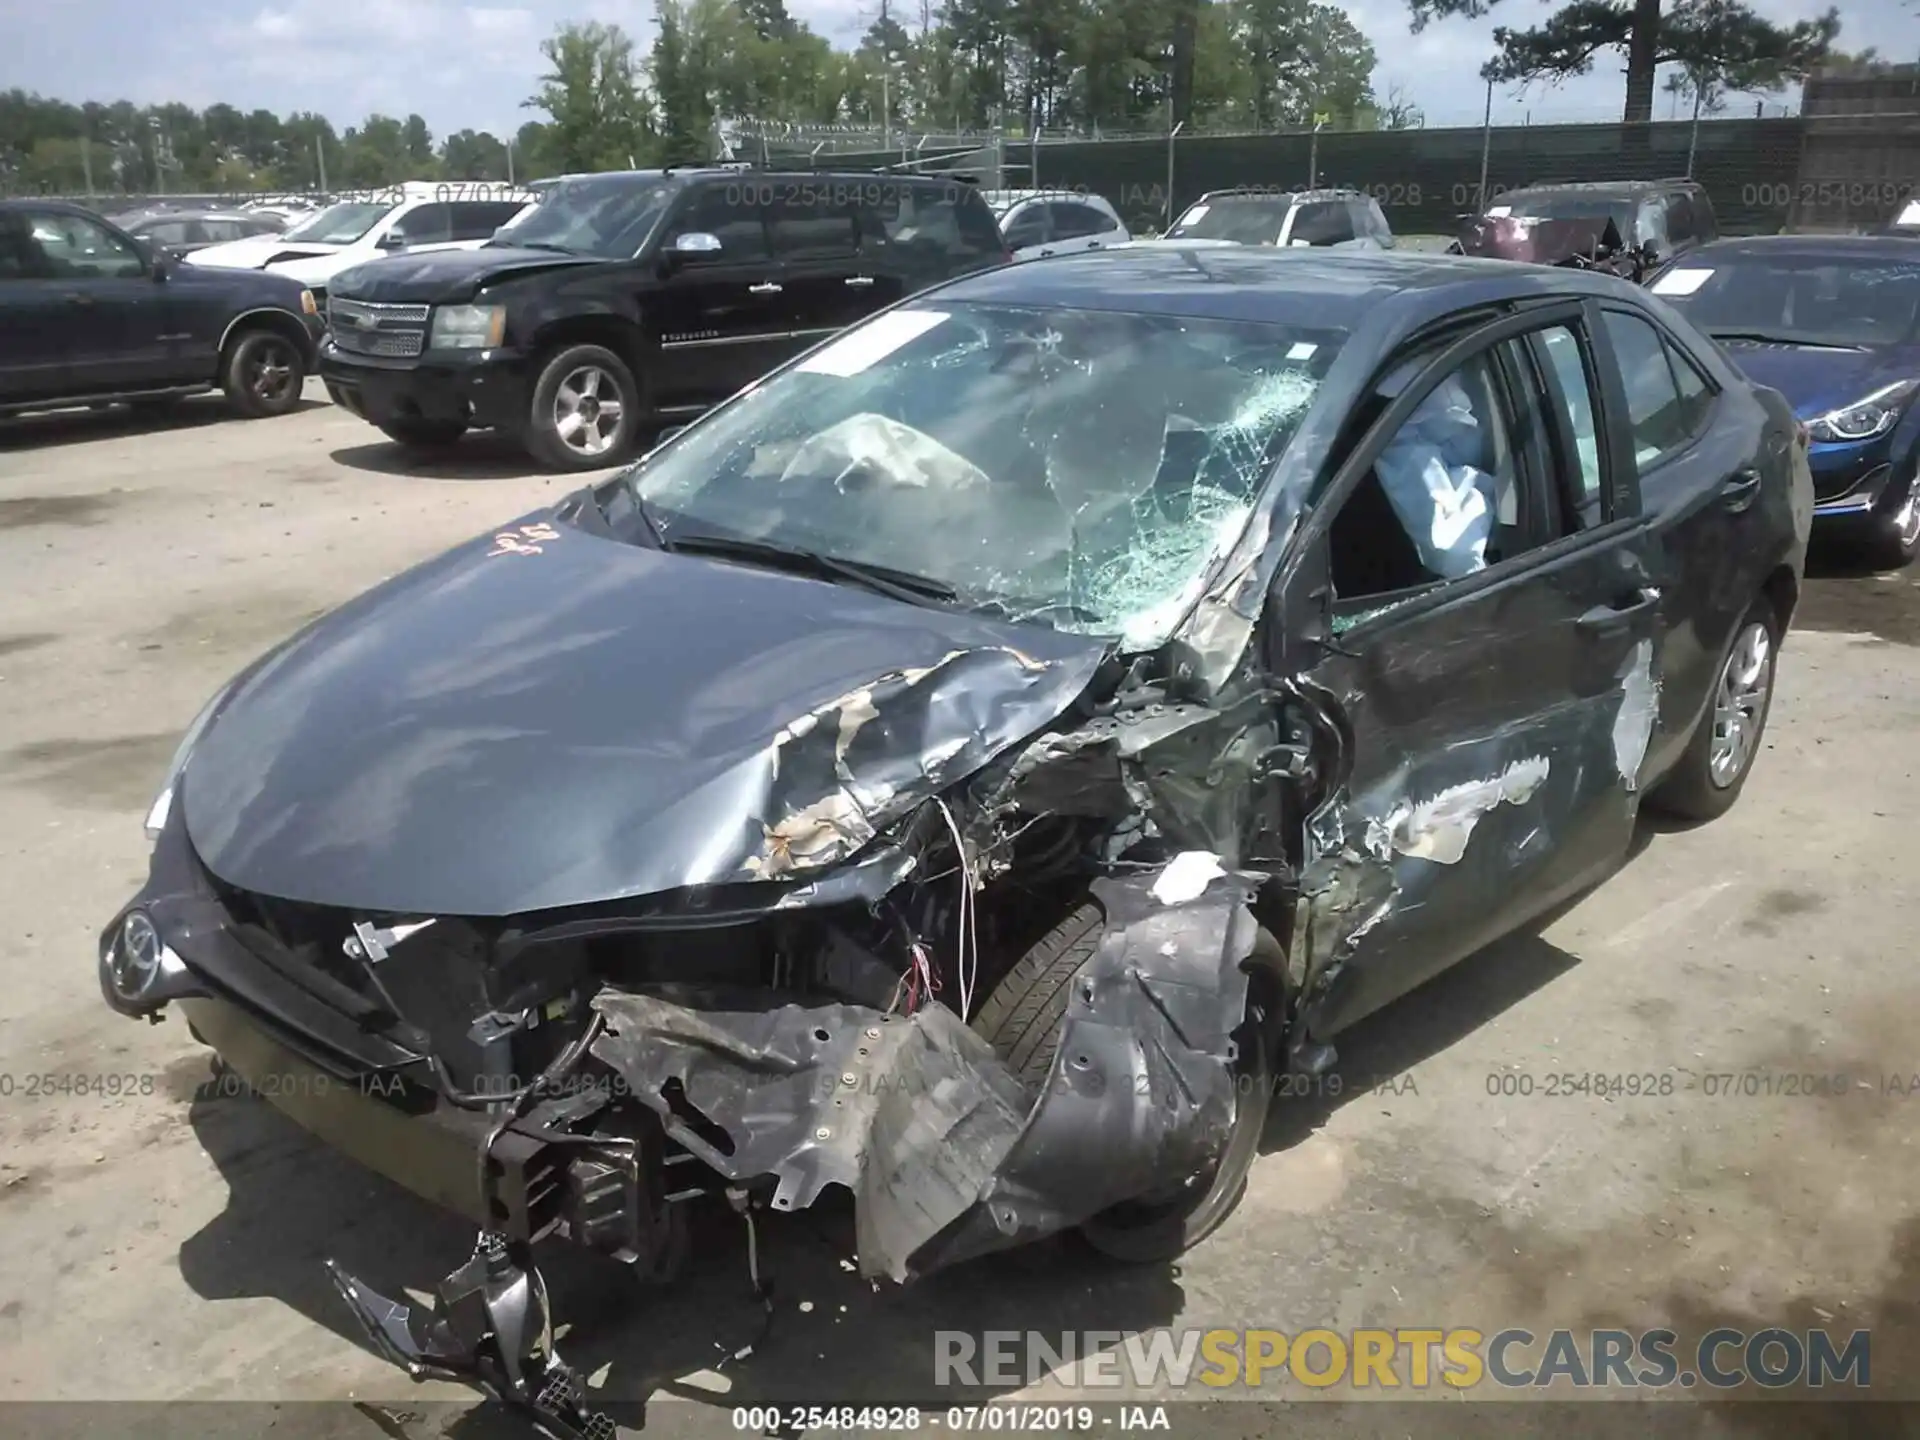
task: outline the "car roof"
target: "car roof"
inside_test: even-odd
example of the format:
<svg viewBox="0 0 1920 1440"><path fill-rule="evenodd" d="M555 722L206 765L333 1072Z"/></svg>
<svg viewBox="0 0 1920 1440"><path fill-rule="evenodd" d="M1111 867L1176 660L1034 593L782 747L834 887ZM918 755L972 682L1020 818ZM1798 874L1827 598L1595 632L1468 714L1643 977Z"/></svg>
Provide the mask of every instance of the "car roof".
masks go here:
<svg viewBox="0 0 1920 1440"><path fill-rule="evenodd" d="M1251 187L1233 187L1207 192L1196 203L1262 200L1290 204L1363 198L1359 191L1343 188L1324 188L1289 190Z"/></svg>
<svg viewBox="0 0 1920 1440"><path fill-rule="evenodd" d="M1831 256L1836 259L1854 260L1877 258L1920 261L1920 235L1781 234L1717 239L1694 248L1684 257L1688 265L1702 264L1717 256L1758 255Z"/></svg>
<svg viewBox="0 0 1920 1440"><path fill-rule="evenodd" d="M1414 297L1413 308L1435 315L1549 293L1639 294L1638 286L1603 274L1428 252L1288 249L1266 246L1195 247L1175 245L1118 247L991 269L943 285L920 301L931 306L950 300L1303 324L1352 329L1376 306L1399 297Z"/></svg>
<svg viewBox="0 0 1920 1440"><path fill-rule="evenodd" d="M252 220L257 218L257 212L211 208L203 209L165 210L139 213L132 218L137 221L201 220L209 219Z"/></svg>
<svg viewBox="0 0 1920 1440"><path fill-rule="evenodd" d="M1684 189L1699 192L1705 191L1700 182L1682 177L1670 179L1644 179L1580 182L1540 182L1518 189L1503 192L1495 198L1499 202L1509 201L1516 197L1530 197L1562 193L1629 196L1641 196L1651 193Z"/></svg>

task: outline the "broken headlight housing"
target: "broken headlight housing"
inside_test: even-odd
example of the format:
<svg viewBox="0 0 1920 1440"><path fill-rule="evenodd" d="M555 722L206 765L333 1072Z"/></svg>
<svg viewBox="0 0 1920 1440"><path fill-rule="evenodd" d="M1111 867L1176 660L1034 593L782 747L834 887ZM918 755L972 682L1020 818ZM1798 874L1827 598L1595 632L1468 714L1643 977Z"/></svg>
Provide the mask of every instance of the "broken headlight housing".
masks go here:
<svg viewBox="0 0 1920 1440"><path fill-rule="evenodd" d="M1908 379L1887 386L1851 404L1812 418L1807 425L1813 441L1829 443L1855 443L1879 437L1895 425L1916 388L1920 388L1920 380Z"/></svg>
<svg viewBox="0 0 1920 1440"><path fill-rule="evenodd" d="M497 347L503 343L506 315L505 307L494 305L447 305L436 307L433 313L430 342L430 349L484 349Z"/></svg>
<svg viewBox="0 0 1920 1440"><path fill-rule="evenodd" d="M186 730L169 764L162 787L152 803L145 819L145 832L149 841L156 841L168 822L178 779L199 739L233 687L231 681L220 688L201 710Z"/></svg>

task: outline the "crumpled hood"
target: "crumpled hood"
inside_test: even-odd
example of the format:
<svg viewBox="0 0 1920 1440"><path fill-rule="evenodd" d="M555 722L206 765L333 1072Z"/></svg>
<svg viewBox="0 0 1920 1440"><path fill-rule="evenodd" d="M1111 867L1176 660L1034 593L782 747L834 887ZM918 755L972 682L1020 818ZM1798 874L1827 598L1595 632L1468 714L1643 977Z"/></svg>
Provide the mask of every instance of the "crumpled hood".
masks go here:
<svg viewBox="0 0 1920 1440"><path fill-rule="evenodd" d="M273 262L332 255L344 250L346 246L305 242L290 242L278 235L263 235L209 246L193 252L187 259L189 264L223 268L262 269Z"/></svg>
<svg viewBox="0 0 1920 1440"><path fill-rule="evenodd" d="M1736 365L1754 382L1782 392L1801 418L1811 418L1848 405L1889 384L1920 374L1920 347L1896 346L1860 352L1805 346L1760 343L1728 339L1719 342Z"/></svg>
<svg viewBox="0 0 1920 1440"><path fill-rule="evenodd" d="M245 675L200 738L180 782L187 833L204 865L229 885L273 896L369 912L499 917L711 883L817 878L909 810L1055 719L1085 690L1105 651L1097 640L891 600L853 588L610 541L553 521L549 511L515 525L510 549L488 536L402 575L314 623Z"/></svg>
<svg viewBox="0 0 1920 1440"><path fill-rule="evenodd" d="M593 257L565 255L549 251L500 246L393 255L366 262L335 275L330 293L374 302L459 303L472 299L482 286L497 279L559 269L607 263Z"/></svg>

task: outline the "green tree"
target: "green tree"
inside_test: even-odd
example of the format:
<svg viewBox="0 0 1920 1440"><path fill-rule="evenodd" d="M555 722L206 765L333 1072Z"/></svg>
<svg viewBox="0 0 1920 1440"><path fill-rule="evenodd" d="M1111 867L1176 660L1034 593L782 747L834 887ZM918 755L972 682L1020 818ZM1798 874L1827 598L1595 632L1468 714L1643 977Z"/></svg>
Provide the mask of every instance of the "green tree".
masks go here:
<svg viewBox="0 0 1920 1440"><path fill-rule="evenodd" d="M409 114L402 128L402 138L409 178L422 179L433 178L437 165L432 134L424 118L417 114Z"/></svg>
<svg viewBox="0 0 1920 1440"><path fill-rule="evenodd" d="M340 181L351 187L376 187L392 184L407 178L408 160L403 123L396 118L376 113L367 117L359 127L348 129L341 138Z"/></svg>
<svg viewBox="0 0 1920 1440"><path fill-rule="evenodd" d="M1493 34L1499 51L1483 70L1484 77L1495 82L1561 79L1590 72L1599 53L1624 52L1626 84L1623 120L1641 122L1651 120L1657 67L1670 62L1680 64L1702 79L1738 89L1771 89L1805 75L1828 51L1841 26L1837 10L1786 26L1772 24L1739 0L1675 0L1663 13L1663 0L1571 0L1540 25L1521 30L1498 26ZM1416 34L1437 17L1487 15L1500 0L1408 0Z"/></svg>
<svg viewBox="0 0 1920 1440"><path fill-rule="evenodd" d="M623 168L651 151L651 134L639 89L631 40L619 26L590 22L562 26L540 46L550 68L542 77L541 89L525 103L549 116L546 146L550 159L566 172Z"/></svg>
<svg viewBox="0 0 1920 1440"><path fill-rule="evenodd" d="M450 134L444 141L440 156L440 166L450 180L486 181L502 181L508 178L508 168L506 144L490 133L467 129Z"/></svg>

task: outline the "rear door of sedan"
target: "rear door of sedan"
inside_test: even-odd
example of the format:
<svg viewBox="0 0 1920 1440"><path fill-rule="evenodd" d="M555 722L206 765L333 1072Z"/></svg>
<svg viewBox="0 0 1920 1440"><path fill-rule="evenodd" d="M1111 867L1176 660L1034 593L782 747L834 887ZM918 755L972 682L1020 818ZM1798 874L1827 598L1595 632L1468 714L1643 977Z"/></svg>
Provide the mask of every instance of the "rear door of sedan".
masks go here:
<svg viewBox="0 0 1920 1440"><path fill-rule="evenodd" d="M1574 299L1432 339L1390 361L1349 430L1360 437L1340 456L1280 570L1276 671L1299 675L1328 708L1339 741L1321 744L1335 786L1306 824L1304 964L1332 980L1307 1015L1312 1034L1323 1039L1602 878L1623 858L1632 837L1659 666L1658 591L1651 578L1650 538L1608 395L1596 308ZM1421 465L1436 456L1456 481L1481 471L1480 504L1438 511L1421 530L1405 479L1433 478ZM1474 423L1437 431L1424 404L1445 383ZM1570 345L1574 363L1564 379L1541 365L1542 345ZM1484 513L1485 554L1463 541ZM1422 436L1456 436L1430 455Z"/></svg>

